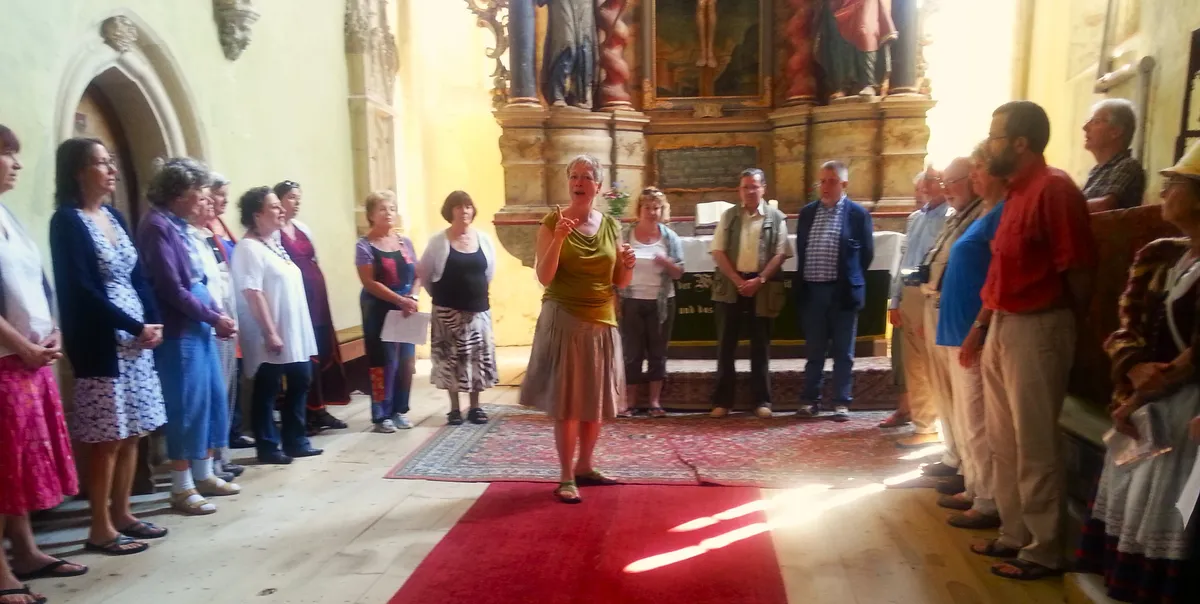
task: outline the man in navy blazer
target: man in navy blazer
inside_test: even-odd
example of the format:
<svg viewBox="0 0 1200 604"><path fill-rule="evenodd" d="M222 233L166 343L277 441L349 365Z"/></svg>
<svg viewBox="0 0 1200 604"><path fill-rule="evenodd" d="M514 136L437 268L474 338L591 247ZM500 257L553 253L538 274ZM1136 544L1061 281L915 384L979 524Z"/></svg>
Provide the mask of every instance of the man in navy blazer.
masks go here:
<svg viewBox="0 0 1200 604"><path fill-rule="evenodd" d="M852 374L858 312L865 306L865 276L874 256L872 219L865 208L847 198L844 191L848 182L848 168L841 161L828 161L819 170L820 200L804 207L799 214L796 243L797 267L793 280L793 290L806 342L807 358L804 388L797 417L812 418L819 414L826 358L831 351L834 361L834 421L849 420L848 407L852 399Z"/></svg>

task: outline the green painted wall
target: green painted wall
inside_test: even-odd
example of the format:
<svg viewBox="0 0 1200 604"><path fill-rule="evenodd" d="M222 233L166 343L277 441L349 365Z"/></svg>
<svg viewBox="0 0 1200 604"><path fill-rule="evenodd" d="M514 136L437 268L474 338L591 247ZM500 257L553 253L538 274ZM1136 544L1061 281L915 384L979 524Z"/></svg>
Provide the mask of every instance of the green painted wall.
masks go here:
<svg viewBox="0 0 1200 604"><path fill-rule="evenodd" d="M300 217L313 228L329 284L336 326L359 325L358 282L351 259L355 240L347 82L343 30L344 3L336 0L256 0L255 6L262 16L253 27L253 42L236 62L227 61L221 49L210 0L4 0L0 35L0 122L14 129L22 140L24 170L16 189L0 198L42 243L49 264L45 236L52 207L55 147L59 143L56 110L69 68L86 41L98 38L100 23L109 16L128 10L148 26L154 39L178 69L177 75L192 103L204 151L202 159L232 179L236 195L252 186L293 178L304 186L306 200ZM230 217L236 221L236 205L231 203Z"/></svg>

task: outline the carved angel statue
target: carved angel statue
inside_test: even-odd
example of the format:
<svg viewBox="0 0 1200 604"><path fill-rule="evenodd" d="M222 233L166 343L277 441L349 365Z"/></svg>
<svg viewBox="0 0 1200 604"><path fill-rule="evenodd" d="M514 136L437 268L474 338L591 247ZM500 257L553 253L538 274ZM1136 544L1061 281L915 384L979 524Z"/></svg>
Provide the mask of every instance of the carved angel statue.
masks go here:
<svg viewBox="0 0 1200 604"><path fill-rule="evenodd" d="M699 40L699 57L695 65L701 67L718 67L713 48L717 23L717 0L697 0L696 16Z"/></svg>
<svg viewBox="0 0 1200 604"><path fill-rule="evenodd" d="M586 109L592 108L596 76L596 22L595 18L596 0L537 0L537 6L548 6L549 15L545 40L542 74L542 92L548 103L560 107L570 105Z"/></svg>

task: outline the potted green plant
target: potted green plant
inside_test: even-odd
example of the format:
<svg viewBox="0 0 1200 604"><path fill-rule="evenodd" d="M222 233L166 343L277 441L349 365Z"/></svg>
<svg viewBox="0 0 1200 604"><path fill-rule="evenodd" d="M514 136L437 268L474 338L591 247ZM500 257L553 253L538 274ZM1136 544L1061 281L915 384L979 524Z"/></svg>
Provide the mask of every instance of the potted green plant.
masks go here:
<svg viewBox="0 0 1200 604"><path fill-rule="evenodd" d="M629 193L621 189L620 183L614 183L611 189L603 195L607 203L607 210L610 215L619 220L623 218L628 207L630 197Z"/></svg>

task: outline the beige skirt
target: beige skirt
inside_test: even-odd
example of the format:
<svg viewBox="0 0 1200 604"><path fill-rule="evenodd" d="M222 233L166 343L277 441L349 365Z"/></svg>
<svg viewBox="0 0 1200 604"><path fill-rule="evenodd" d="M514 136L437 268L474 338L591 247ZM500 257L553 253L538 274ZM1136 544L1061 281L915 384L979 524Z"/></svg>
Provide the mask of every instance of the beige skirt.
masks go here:
<svg viewBox="0 0 1200 604"><path fill-rule="evenodd" d="M624 406L625 380L621 342L617 326L582 321L570 314L559 303L547 300L543 304L535 331L529 364L521 386L519 401L521 405L540 409L556 419L586 421L613 419Z"/></svg>

